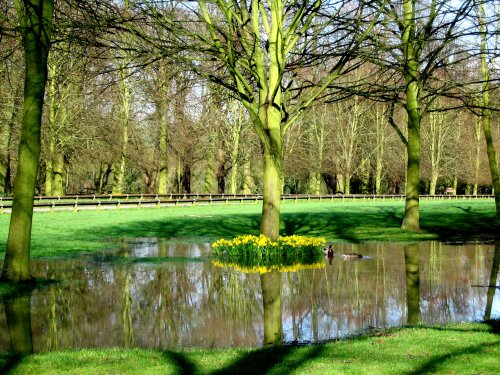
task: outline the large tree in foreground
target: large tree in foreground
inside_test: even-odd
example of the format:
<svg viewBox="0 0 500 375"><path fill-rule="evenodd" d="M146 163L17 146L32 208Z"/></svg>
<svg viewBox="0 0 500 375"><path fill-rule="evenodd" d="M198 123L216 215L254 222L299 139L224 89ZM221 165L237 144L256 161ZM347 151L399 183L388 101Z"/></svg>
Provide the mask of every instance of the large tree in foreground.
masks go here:
<svg viewBox="0 0 500 375"><path fill-rule="evenodd" d="M195 3L184 4L176 10L160 8L157 2L138 2L140 12L146 12L154 32L144 38L162 53L164 46L174 44L181 49L187 61L195 61L193 68L214 82L230 90L235 98L241 102L248 112L254 128L260 139L263 151L264 165L263 188L263 205L260 232L273 240L279 236L280 197L283 180L283 143L284 135L302 113L307 108L319 97L330 84L360 64L355 58L356 52L376 22L378 11L368 12L363 1L334 0L330 1L253 0L243 1L219 0L209 2L201 0ZM319 66L323 66L323 74L312 80L307 70ZM167 41L159 38L155 39L155 35L166 35L165 28L173 38ZM205 63L206 59L212 62L209 69Z"/></svg>
<svg viewBox="0 0 500 375"><path fill-rule="evenodd" d="M20 281L30 279L29 252L31 239L31 232L33 208L33 201L38 171L40 151L40 135L42 111L47 75L47 62L53 25L54 0L14 0L20 22L25 58L25 72L24 95L21 136L19 148L17 173L15 179L14 196L5 259L1 277L5 280Z"/></svg>

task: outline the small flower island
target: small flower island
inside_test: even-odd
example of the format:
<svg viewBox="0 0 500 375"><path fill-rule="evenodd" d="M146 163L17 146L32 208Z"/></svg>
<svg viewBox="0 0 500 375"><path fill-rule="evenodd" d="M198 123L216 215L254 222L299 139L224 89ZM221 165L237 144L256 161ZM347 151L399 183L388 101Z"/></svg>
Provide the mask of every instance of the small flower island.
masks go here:
<svg viewBox="0 0 500 375"><path fill-rule="evenodd" d="M213 264L219 267L230 267L242 272L251 273L263 273L275 270L283 272L294 272L300 269L307 268L319 268L324 267L324 262L322 262L323 251L326 241L324 238L317 238L295 235L279 237L277 241L272 241L264 235L243 235L230 240L224 239L220 239L212 244L212 248L216 257Z"/></svg>

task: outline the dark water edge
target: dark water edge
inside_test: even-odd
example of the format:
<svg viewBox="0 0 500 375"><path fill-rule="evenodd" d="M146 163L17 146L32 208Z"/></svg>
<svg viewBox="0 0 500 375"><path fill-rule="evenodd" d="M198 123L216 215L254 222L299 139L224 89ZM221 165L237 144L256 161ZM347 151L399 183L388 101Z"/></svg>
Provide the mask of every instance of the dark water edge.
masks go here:
<svg viewBox="0 0 500 375"><path fill-rule="evenodd" d="M144 238L121 242L115 251L64 260L32 260L32 273L38 279L55 281L17 295L4 295L0 302L0 351L16 350L39 352L64 349L112 347L160 349L234 347L260 347L268 338L275 339L277 333L285 343L299 343L319 342L351 336L371 330L422 322L428 324L500 318L500 293L487 285L499 286L498 265L495 274L495 246L490 244L447 245L437 242L426 242L414 244L384 243L336 245L336 256L306 267L290 266L270 277L222 266L211 255L210 245L205 243L196 244L152 238ZM365 258L354 260L343 260L338 254L360 252Z"/></svg>

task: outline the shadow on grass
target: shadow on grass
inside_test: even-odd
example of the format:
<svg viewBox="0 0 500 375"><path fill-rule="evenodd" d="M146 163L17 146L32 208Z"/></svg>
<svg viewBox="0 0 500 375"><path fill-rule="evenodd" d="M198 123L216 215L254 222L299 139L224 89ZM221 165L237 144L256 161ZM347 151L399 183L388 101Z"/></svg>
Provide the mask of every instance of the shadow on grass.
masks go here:
<svg viewBox="0 0 500 375"><path fill-rule="evenodd" d="M427 203L421 205L421 233L405 232L400 229L404 208L404 202L372 203L298 204L288 203L282 206L280 233L284 235L294 234L325 237L330 241L358 243L362 242L389 241L399 242L431 239L451 243L474 242L492 242L499 229L495 222L494 206L485 205L472 205L468 202L460 203ZM39 228L34 232L32 246L32 256L65 257L75 254L116 248L115 242L102 242L119 239L145 237L168 238L183 238L192 243L211 242L221 238L232 238L239 235L259 233L260 219L260 210L256 207L242 206L240 211L232 208L217 207L195 208L202 214L190 215L191 211L172 211L168 209L147 209L87 214L90 216L60 216L65 223L50 222L48 234ZM3 251L6 238L0 238L0 258ZM62 232L53 228L64 224L66 229Z"/></svg>
<svg viewBox="0 0 500 375"><path fill-rule="evenodd" d="M188 359L183 353L166 351L164 355L167 360L174 363L176 367L176 373L186 375L192 375L200 373L208 373L213 375L246 374L250 375L259 374L266 374L272 370L274 374L288 374L291 369L296 369L321 355L323 351L323 345L312 345L306 350L302 349L298 355L297 354L294 347L285 347L265 348L254 350L249 353L244 353L237 357L234 361L219 369L209 372L200 370L195 363ZM283 364L282 368L278 367Z"/></svg>
<svg viewBox="0 0 500 375"><path fill-rule="evenodd" d="M104 239L147 237L175 238L180 237L204 239L208 242L221 238L232 238L239 235L259 233L260 219L260 214L235 213L231 215L217 215L197 217L170 217L166 216L160 220L132 221L118 225L111 225L90 230L76 228L72 233L67 233L68 241L98 241ZM281 235L297 234L302 235L323 236L353 243L370 240L366 237L356 232L362 227L399 230L400 218L394 210L383 210L377 209L367 212L328 210L316 211L311 203L311 212L284 212L281 216Z"/></svg>
<svg viewBox="0 0 500 375"><path fill-rule="evenodd" d="M496 334L500 334L500 319L493 319L481 322L490 327L490 330L486 329L474 328L467 324L440 326L439 325L433 326L418 325L416 326L407 326L407 328L413 327L417 329L422 329L439 331L470 332L490 332Z"/></svg>
<svg viewBox="0 0 500 375"><path fill-rule="evenodd" d="M401 207L394 205L380 205L348 206L344 207L340 206L323 207L316 209L312 203L305 212L283 211L281 215L281 234L286 235L296 234L318 236L354 243L369 241L391 240L395 241L418 240L427 234L442 242L461 242L474 241L489 242L494 240L498 228L495 224L494 217L483 212L465 210L461 207L448 207L444 210L429 208L421 209L421 225L422 233L404 232L400 230L403 213ZM90 231L75 229L74 235L81 241L96 240L105 238L160 237L166 238L179 237L189 237L205 238L207 242L220 238L231 238L239 235L259 233L260 214L235 213L230 215L220 215L216 213L211 216L189 217L165 217L159 220L131 221L121 225L108 226Z"/></svg>
<svg viewBox="0 0 500 375"><path fill-rule="evenodd" d="M0 353L0 374L7 374L22 360L23 356L18 354L12 353Z"/></svg>
<svg viewBox="0 0 500 375"><path fill-rule="evenodd" d="M278 374L287 374L304 366L310 361L326 356L332 363L345 364L346 354L344 350L337 352L333 346L329 348L323 344L314 344L307 347L282 347L257 349L247 353L243 353L231 362L218 369L210 371L203 369L197 361L193 361L186 355L179 352L164 352L165 359L170 363L174 363L176 367L176 373L190 375L201 374L221 375L236 374L265 374L269 373ZM459 368L461 363L460 356L476 356L484 353L491 357L491 351L498 346L498 342L486 343L471 345L454 350L449 350L446 354L432 356L409 372L410 374L433 373L440 370L446 362L453 361L451 365L454 368ZM470 328L462 329L450 327L419 327L419 329L433 329L447 331L468 332L466 331L487 332L484 330ZM362 362L366 360L364 351L348 354L350 361L356 361L358 357ZM379 361L383 359L373 354L368 354L367 367L371 361ZM372 335L362 335L351 339L361 341L369 339ZM391 337L391 329L386 334Z"/></svg>
<svg viewBox="0 0 500 375"><path fill-rule="evenodd" d="M427 373L436 373L443 365L446 361L454 359L461 356L471 356L479 354L486 351L491 347L497 347L499 343L484 343L474 346L470 346L462 349L451 352L445 355L431 357L428 361L417 369L409 373L409 375L417 375Z"/></svg>
<svg viewBox="0 0 500 375"><path fill-rule="evenodd" d="M196 364L189 360L183 353L170 351L163 352L164 357L176 367L175 372L176 374L189 375L193 375L197 373L197 369Z"/></svg>
<svg viewBox="0 0 500 375"><path fill-rule="evenodd" d="M484 323L489 325L493 333L500 335L500 319L495 319L497 320L486 320Z"/></svg>

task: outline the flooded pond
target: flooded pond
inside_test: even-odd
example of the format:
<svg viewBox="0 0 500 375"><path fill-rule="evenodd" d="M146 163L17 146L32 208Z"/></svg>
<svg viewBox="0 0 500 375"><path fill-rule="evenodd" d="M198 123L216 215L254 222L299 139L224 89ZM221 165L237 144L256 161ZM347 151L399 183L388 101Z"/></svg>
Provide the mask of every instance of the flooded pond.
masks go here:
<svg viewBox="0 0 500 375"><path fill-rule="evenodd" d="M35 277L59 281L36 289L24 296L0 300L0 351L6 351L31 339L34 352L77 348L134 347L158 349L233 347L258 347L278 332L286 343L307 343L340 338L376 329L419 322L430 323L482 320L486 317L500 318L500 293L487 285L499 285L498 259L494 268L495 247L491 245L468 245L452 246L434 242L407 245L386 243L356 245L344 244L336 246L337 256L304 268L291 266L265 274L249 273L214 262L209 244L189 244L158 239L135 239L121 244L119 250L80 258L32 262L32 272ZM355 260L343 260L338 254L351 252L361 253L367 257Z"/></svg>

